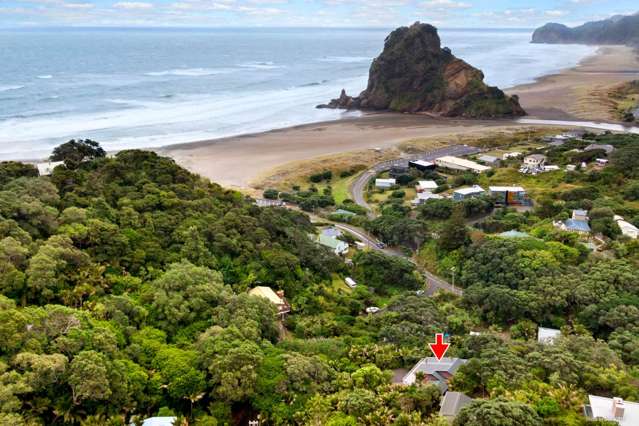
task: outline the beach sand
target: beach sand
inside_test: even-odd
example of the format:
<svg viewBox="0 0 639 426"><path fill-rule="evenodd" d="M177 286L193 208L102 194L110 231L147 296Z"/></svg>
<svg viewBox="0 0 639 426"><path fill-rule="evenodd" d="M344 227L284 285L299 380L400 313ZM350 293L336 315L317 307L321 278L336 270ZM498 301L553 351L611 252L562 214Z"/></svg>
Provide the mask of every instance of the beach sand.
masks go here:
<svg viewBox="0 0 639 426"><path fill-rule="evenodd" d="M462 137L473 135L482 136L499 131L513 131L526 126L510 120L467 120L436 118L420 115L382 113L324 123L316 123L262 133L165 147L156 150L161 154L171 156L179 164L224 186L239 189L251 188L260 178L289 163L297 163L319 157L376 148L386 149L412 139L446 136L450 140L452 135ZM621 82L639 78L639 62L636 55L630 48L618 46L601 47L596 54L586 59L578 66L555 75L543 77L534 83L513 88L507 91L511 94L518 94L522 105L533 118L561 120L580 119L595 119L601 121L612 118L602 93Z"/></svg>

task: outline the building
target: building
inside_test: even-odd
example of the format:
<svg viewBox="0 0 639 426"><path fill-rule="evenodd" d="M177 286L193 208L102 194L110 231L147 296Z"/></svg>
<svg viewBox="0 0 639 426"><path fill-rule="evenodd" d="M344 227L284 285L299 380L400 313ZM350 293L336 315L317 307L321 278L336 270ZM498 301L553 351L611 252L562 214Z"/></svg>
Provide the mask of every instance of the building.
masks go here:
<svg viewBox="0 0 639 426"><path fill-rule="evenodd" d="M342 232L338 229L334 227L330 227L328 228L324 228L321 232L322 235L335 238L341 236Z"/></svg>
<svg viewBox="0 0 639 426"><path fill-rule="evenodd" d="M584 406L584 415L590 419L602 419L611 421L615 421L621 426L635 426L639 425L639 403L625 401L620 398L610 398L592 395L589 395L589 404Z"/></svg>
<svg viewBox="0 0 639 426"><path fill-rule="evenodd" d="M478 157L478 161L488 165L495 166L499 165L500 161L500 159L496 157L489 155L482 155Z"/></svg>
<svg viewBox="0 0 639 426"><path fill-rule="evenodd" d="M554 344L555 340L561 336L561 331L557 329L538 327L538 343L545 344Z"/></svg>
<svg viewBox="0 0 639 426"><path fill-rule="evenodd" d="M435 159L435 164L439 167L455 170L466 171L470 171L476 173L480 173L485 172L491 169L491 167L482 165L473 161L468 160L457 157L451 156L444 156L439 158Z"/></svg>
<svg viewBox="0 0 639 426"><path fill-rule="evenodd" d="M389 171L389 175L394 178L407 174L409 170L408 166L395 165L394 164Z"/></svg>
<svg viewBox="0 0 639 426"><path fill-rule="evenodd" d="M173 426L177 418L175 417L151 417L146 419L142 421L142 426ZM133 425L133 423L130 424Z"/></svg>
<svg viewBox="0 0 639 426"><path fill-rule="evenodd" d="M461 201L465 199L476 197L484 194L486 192L480 186L476 185L470 187L462 188L458 189L453 192L453 201Z"/></svg>
<svg viewBox="0 0 639 426"><path fill-rule="evenodd" d="M442 399L440 405L440 410L439 415L447 419L451 423L463 408L468 405L473 401L471 398L460 392L456 392L450 391L445 394Z"/></svg>
<svg viewBox="0 0 639 426"><path fill-rule="evenodd" d="M256 198L255 203L258 207L280 207L285 206L285 202L281 200L277 199L276 200L270 199L257 199Z"/></svg>
<svg viewBox="0 0 639 426"><path fill-rule="evenodd" d="M543 169L546 161L546 156L542 154L532 154L524 157L524 166L530 169L534 169L539 170Z"/></svg>
<svg viewBox="0 0 639 426"><path fill-rule="evenodd" d="M576 209L572 211L572 218L573 220L589 222L588 212L586 210L580 209Z"/></svg>
<svg viewBox="0 0 639 426"><path fill-rule="evenodd" d="M438 184L433 180L421 180L423 181L419 181L417 186L416 187L416 191L419 193L426 191L432 191L438 188Z"/></svg>
<svg viewBox="0 0 639 426"><path fill-rule="evenodd" d="M317 240L318 243L330 249L337 255L343 255L347 253L349 248L348 244L346 242L339 240L335 237L328 236L320 234Z"/></svg>
<svg viewBox="0 0 639 426"><path fill-rule="evenodd" d="M50 162L37 163L36 166L38 170L40 176L50 176L52 173L54 168L60 165L64 164L64 162L62 161L52 162L48 161Z"/></svg>
<svg viewBox="0 0 639 426"><path fill-rule="evenodd" d="M356 216L356 213L346 210L342 209L338 209L332 214L335 214L345 216Z"/></svg>
<svg viewBox="0 0 639 426"><path fill-rule="evenodd" d="M282 290L275 292L270 287L264 286L259 286L249 290L249 294L253 296L260 297L267 299L277 307L279 316L282 317L291 311L291 307L284 297L284 293Z"/></svg>
<svg viewBox="0 0 639 426"><path fill-rule="evenodd" d="M530 205L530 201L524 188L519 186L489 186L489 194L495 198L497 204L504 205Z"/></svg>
<svg viewBox="0 0 639 426"><path fill-rule="evenodd" d="M624 220L624 218L618 215L614 215L614 219L619 227L623 235L633 239L639 238L639 228L628 222Z"/></svg>
<svg viewBox="0 0 639 426"><path fill-rule="evenodd" d="M564 221L554 222L553 225L557 228L564 231L575 232L581 234L588 234L592 231L587 221L581 221L572 219L568 219Z"/></svg>
<svg viewBox="0 0 639 426"><path fill-rule="evenodd" d="M605 151L606 155L608 155L614 151L615 149L613 145L607 144L590 144L584 148L584 151L601 150Z"/></svg>
<svg viewBox="0 0 639 426"><path fill-rule="evenodd" d="M516 158L521 156L523 154L520 152L509 152L503 154L502 157L503 160L506 160L510 158Z"/></svg>
<svg viewBox="0 0 639 426"><path fill-rule="evenodd" d="M352 277L348 277L343 281L351 288L355 288L357 285L356 281L351 278Z"/></svg>
<svg viewBox="0 0 639 426"><path fill-rule="evenodd" d="M395 185L396 185L396 179L392 178L388 178L390 179L376 179L375 182L375 186L376 188L385 189L389 188Z"/></svg>
<svg viewBox="0 0 639 426"><path fill-rule="evenodd" d="M448 387L448 381L461 366L468 362L466 359L442 357L439 361L434 357L427 357L419 361L402 379L402 383L406 385L413 385L418 379L418 375L423 375L423 382L429 382L438 386L443 393L447 391Z"/></svg>
<svg viewBox="0 0 639 426"><path fill-rule="evenodd" d="M414 161L409 161L408 166L415 169L423 172L424 171L434 170L436 166L435 163L429 161L421 160L416 160Z"/></svg>
<svg viewBox="0 0 639 426"><path fill-rule="evenodd" d="M417 193L416 198L410 202L414 205L420 205L425 203L430 200L438 199L442 199L445 198L440 195L431 193L432 192L420 192L422 193Z"/></svg>

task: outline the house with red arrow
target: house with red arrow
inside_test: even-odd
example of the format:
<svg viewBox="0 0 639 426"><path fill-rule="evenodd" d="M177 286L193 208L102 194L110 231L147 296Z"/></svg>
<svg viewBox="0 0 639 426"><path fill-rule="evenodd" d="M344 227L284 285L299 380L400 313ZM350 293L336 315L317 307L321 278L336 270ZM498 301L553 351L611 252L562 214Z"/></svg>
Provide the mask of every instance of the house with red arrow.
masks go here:
<svg viewBox="0 0 639 426"><path fill-rule="evenodd" d="M448 384L449 380L457 370L461 366L468 362L468 359L454 358L450 358L444 357L440 359L433 357L428 357L421 360L403 377L402 382L405 385L411 385L417 382L427 383L431 383L439 387L443 394L448 390Z"/></svg>

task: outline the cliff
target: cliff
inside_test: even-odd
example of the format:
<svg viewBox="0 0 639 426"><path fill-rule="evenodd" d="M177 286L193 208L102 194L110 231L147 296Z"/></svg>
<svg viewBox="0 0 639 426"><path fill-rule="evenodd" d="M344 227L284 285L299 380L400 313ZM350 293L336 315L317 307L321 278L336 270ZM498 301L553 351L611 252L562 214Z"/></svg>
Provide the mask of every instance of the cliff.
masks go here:
<svg viewBox="0 0 639 426"><path fill-rule="evenodd" d="M639 47L639 14L625 16L617 16L601 21L589 22L580 26L571 28L561 24L554 23L550 23L543 26L534 31L532 38L532 43L542 43L565 44L569 43L602 45L601 44L619 44Z"/></svg>
<svg viewBox="0 0 639 426"><path fill-rule="evenodd" d="M348 96L343 90L340 97L325 105L319 105L318 108L332 108L374 110L387 110L411 113L430 113L445 116L481 118L489 118L526 115L516 96L510 97L497 88L488 86L483 82L484 76L482 72L454 56L448 48L442 48L436 27L418 22L409 27L402 27L395 30L386 38L383 53L372 62L367 88L357 97Z"/></svg>

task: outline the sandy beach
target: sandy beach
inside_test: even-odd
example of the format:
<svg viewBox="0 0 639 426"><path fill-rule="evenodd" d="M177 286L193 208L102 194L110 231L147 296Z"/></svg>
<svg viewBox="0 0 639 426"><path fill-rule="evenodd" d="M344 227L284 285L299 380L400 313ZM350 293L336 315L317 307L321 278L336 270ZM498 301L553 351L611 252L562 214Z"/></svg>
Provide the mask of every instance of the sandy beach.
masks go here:
<svg viewBox="0 0 639 426"><path fill-rule="evenodd" d="M422 138L481 135L499 131L512 131L526 126L510 120L466 120L435 118L427 116L385 113L381 114L368 114L361 117L323 123L317 123L249 135L163 147L157 152L170 156L186 168L225 186L241 189L249 188L256 179L285 164L347 152L360 151L373 148L389 148L407 140ZM639 62L635 53L629 48L621 46L606 46L574 68L566 70L558 74L540 78L537 82L509 89L507 93L519 95L522 106L532 118L556 120L593 119L603 121L612 119L605 97L607 90L622 82L639 78Z"/></svg>

